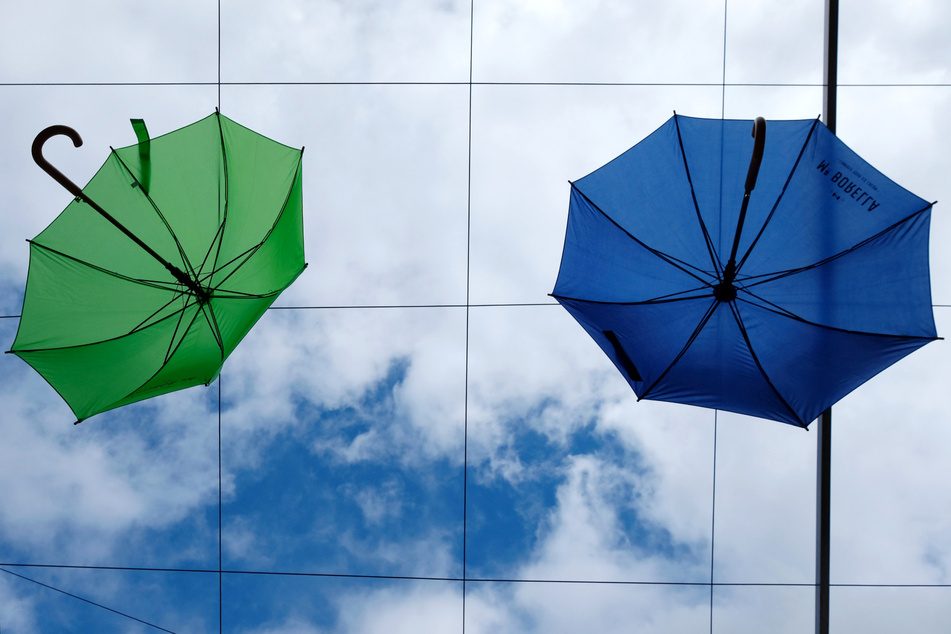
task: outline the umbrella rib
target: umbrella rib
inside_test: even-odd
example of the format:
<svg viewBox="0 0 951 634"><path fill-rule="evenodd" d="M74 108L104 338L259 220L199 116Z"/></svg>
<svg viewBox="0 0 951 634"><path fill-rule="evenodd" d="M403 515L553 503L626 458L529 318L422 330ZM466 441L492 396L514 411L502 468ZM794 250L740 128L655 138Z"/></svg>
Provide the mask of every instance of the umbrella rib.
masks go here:
<svg viewBox="0 0 951 634"><path fill-rule="evenodd" d="M129 393L132 394L141 389L150 382L161 372L184 341L184 337L194 324L200 311L196 311L187 327L185 329L182 336L178 338L178 342L175 343L176 337L184 317L184 310L180 311L179 320L174 332L170 340L165 359L161 367L159 368L134 390Z"/></svg>
<svg viewBox="0 0 951 634"><path fill-rule="evenodd" d="M220 265L216 261L216 267L201 276L206 280L209 280L217 273L244 258L247 260L253 252L260 248L261 243L252 246ZM220 281L214 288L215 291L219 290L224 282L239 268L245 263L243 261L235 266L233 271Z"/></svg>
<svg viewBox="0 0 951 634"><path fill-rule="evenodd" d="M244 251L234 256L226 262L222 263L212 270L205 275L205 279L209 279L215 274L238 262L227 276L220 280L213 290L218 291L225 282L263 245L263 239L262 241L248 248Z"/></svg>
<svg viewBox="0 0 951 634"><path fill-rule="evenodd" d="M168 362L181 345L184 339L184 335L179 339L177 344L175 344L175 337L182 322L181 317L185 314L182 310L175 332L170 341L169 346L164 363L158 369L136 388L129 393L133 394L153 380L164 368ZM185 330L186 334L197 318L198 310Z"/></svg>
<svg viewBox="0 0 951 634"><path fill-rule="evenodd" d="M185 310L183 309L178 312L178 320L169 341L169 344L162 367L166 365L170 359L174 351L177 350L184 336L191 327L195 320L195 316L193 316L191 321L188 326L182 334L182 337L178 340L178 344L175 343L185 315Z"/></svg>
<svg viewBox="0 0 951 634"><path fill-rule="evenodd" d="M123 280L158 289L178 293L134 327L129 332L106 339L98 341L75 345L33 349L18 349L24 352L32 352L73 349L117 340L158 324L166 320L181 314L188 308L188 304L168 315L151 323L147 323L153 318L170 305L177 299L185 294L178 288L159 281L145 280L128 276L103 268L29 239L28 243L32 245L103 273Z"/></svg>
<svg viewBox="0 0 951 634"><path fill-rule="evenodd" d="M818 117L813 123L785 182L771 209L759 231L736 266L736 272L740 270L762 236L766 228L771 221L780 203L783 199L788 187L800 164L802 158L812 136L819 122Z"/></svg>
<svg viewBox="0 0 951 634"><path fill-rule="evenodd" d="M221 255L221 244L224 240L225 224L223 220L215 233L215 237L211 239L211 245L201 262L195 275L201 280L205 282L209 281L219 269L218 266L218 256ZM211 270L205 273L205 266L208 262L208 257L213 250L215 253L215 263L211 266ZM217 244L217 248L214 246Z"/></svg>
<svg viewBox="0 0 951 634"><path fill-rule="evenodd" d="M228 290L221 290L215 289L215 297L225 299L258 299L275 298L281 294L286 287L293 283L306 267L306 263L303 268L289 281L285 287L261 293L245 293L240 291Z"/></svg>
<svg viewBox="0 0 951 634"><path fill-rule="evenodd" d="M32 245L102 273L130 282L159 289L177 292L181 292L178 283L171 283L160 280L150 280L142 278L136 278L114 271L110 270L94 264L32 240L26 241Z"/></svg>
<svg viewBox="0 0 951 634"><path fill-rule="evenodd" d="M184 294L174 297L157 309L131 330L128 334L132 334L147 327L151 326L150 321L164 310L170 306L181 296L186 294ZM166 317L170 317L180 312L184 312L190 305L186 300L186 304ZM164 317L159 320L160 321L166 318ZM155 323L159 323L157 320Z"/></svg>
<svg viewBox="0 0 951 634"><path fill-rule="evenodd" d="M206 279L210 279L213 274L218 270L218 262L221 252L224 232L228 217L229 207L229 174L227 156L220 113L216 107L215 115L218 126L220 146L220 154L222 162L222 172L224 183L224 203L222 209L222 218L217 231L203 259L199 269L203 272L210 256L214 253L214 257L210 272L206 275ZM221 207L221 188L219 185L218 196L218 203Z"/></svg>
<svg viewBox="0 0 951 634"><path fill-rule="evenodd" d="M710 282L698 274L709 275L709 273L697 267L649 246L629 232L616 221L595 203L571 181L570 186L581 195L588 203L617 228L643 248L678 269L694 278L706 286L713 286Z"/></svg>
<svg viewBox="0 0 951 634"><path fill-rule="evenodd" d="M100 340L85 343L42 348L17 348L14 352L40 352L58 350L69 350L116 341L123 338L140 332L148 328L154 327L164 321L174 318L188 308L188 305L181 309L143 327L141 324L134 329L122 334Z"/></svg>
<svg viewBox="0 0 951 634"><path fill-rule="evenodd" d="M638 395L638 401L648 397L654 389L667 375L685 354L707 324L721 302L717 301L713 301L681 350L661 374L642 394Z"/></svg>
<svg viewBox="0 0 951 634"><path fill-rule="evenodd" d="M708 252L710 258L719 279L722 274L720 262L714 245L708 230L703 220L699 207L689 167L686 156L679 123L679 116L675 112L674 119L678 141L685 170L698 222L700 226Z"/></svg>
<svg viewBox="0 0 951 634"><path fill-rule="evenodd" d="M810 326L840 333L874 337L879 337L892 338L899 337L905 339L916 339L930 341L942 340L942 337L933 337L921 335L897 334L881 333L848 329L815 322L804 318L780 306L753 293L748 293L753 297L763 304L758 304L747 299L742 298L738 296L737 300L773 313L799 322Z"/></svg>
<svg viewBox="0 0 951 634"><path fill-rule="evenodd" d="M232 271L221 280L217 284L213 289L216 291L249 260L255 255L270 237L286 211L292 191L300 173L302 157L302 151L301 151L295 173L280 209L272 225L262 239L258 242L215 269L208 275L212 275L240 260L243 260L233 267ZM247 294L248 297L259 297L261 298L280 293L282 290L275 290L259 295L251 294ZM235 293L235 291L224 291Z"/></svg>
<svg viewBox="0 0 951 634"><path fill-rule="evenodd" d="M207 325L212 332L220 352L222 361L225 359L223 339L221 335L219 326L214 312L209 303L206 303L201 305L201 311L205 318Z"/></svg>
<svg viewBox="0 0 951 634"><path fill-rule="evenodd" d="M866 246L886 234L894 231L901 226L911 221L932 208L933 203L929 203L923 208L896 222L890 226L844 250L812 264L792 269L754 276L745 279L744 281L756 280L744 285L744 289L770 282L814 269L825 265Z"/></svg>
<svg viewBox="0 0 951 634"><path fill-rule="evenodd" d="M281 290L271 291L263 294L245 293L240 291L226 290L215 290L215 298L220 299L263 299L277 296L282 292Z"/></svg>
<svg viewBox="0 0 951 634"><path fill-rule="evenodd" d="M704 291L708 291L709 285L701 288L687 290L682 292L640 301L629 301L625 302L596 300L572 297L550 293L549 296L559 300L563 299L594 304L625 306L652 305L677 302L682 301L702 299L706 299L710 297L710 293L706 292L702 295L677 296L687 293L692 293Z"/></svg>
<svg viewBox="0 0 951 634"><path fill-rule="evenodd" d="M209 248L196 271L196 277L203 281L210 280L217 270L217 263L220 252L225 225L224 219L219 225L215 235L212 239ZM207 273L204 272L209 257L213 250L215 253L215 263Z"/></svg>
<svg viewBox="0 0 951 634"><path fill-rule="evenodd" d="M140 191L149 203L175 243L178 252L186 269L194 276L194 270L188 257L176 234L167 219L138 179L121 157L113 148L110 148L113 154L129 175L132 178L136 188Z"/></svg>
<svg viewBox="0 0 951 634"><path fill-rule="evenodd" d="M792 415L801 427L807 430L808 424L803 422L801 418L779 391L770 379L754 350L752 343L749 338L748 332L736 306L734 302L729 302L731 311L738 326L748 351L767 385L783 405Z"/></svg>

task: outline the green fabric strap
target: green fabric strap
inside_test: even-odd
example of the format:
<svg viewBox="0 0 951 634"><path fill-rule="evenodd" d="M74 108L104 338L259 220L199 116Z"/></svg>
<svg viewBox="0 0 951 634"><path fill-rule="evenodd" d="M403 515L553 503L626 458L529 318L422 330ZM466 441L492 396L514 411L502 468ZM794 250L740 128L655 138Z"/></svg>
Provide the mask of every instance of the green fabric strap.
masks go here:
<svg viewBox="0 0 951 634"><path fill-rule="evenodd" d="M150 185L151 166L150 159L150 141L148 131L143 119L130 119L133 128L137 136L141 171L140 183L143 190L147 195L149 193Z"/></svg>

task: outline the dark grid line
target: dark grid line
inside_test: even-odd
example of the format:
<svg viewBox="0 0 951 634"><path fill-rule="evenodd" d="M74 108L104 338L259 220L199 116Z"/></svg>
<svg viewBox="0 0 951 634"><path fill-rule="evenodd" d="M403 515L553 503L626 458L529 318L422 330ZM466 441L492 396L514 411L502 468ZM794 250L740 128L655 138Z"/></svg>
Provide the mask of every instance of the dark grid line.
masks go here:
<svg viewBox="0 0 951 634"><path fill-rule="evenodd" d="M11 573L4 568L21 568L134 572L162 572L166 573L247 576L264 576L380 580L489 583L510 584L564 584L597 585L705 587L736 587L815 588L815 583L794 582L694 581L666 581L591 579L556 579L532 578L427 576L358 574L292 571L271 571L209 568L172 568L150 567L12 563L0 561L0 571ZM847 588L871 588L892 589L915 588L951 589L951 583L939 584L917 583L832 583L830 587Z"/></svg>
<svg viewBox="0 0 951 634"><path fill-rule="evenodd" d="M459 309L492 308L546 307L556 307L561 305L554 302L517 302L509 303L501 302L499 303L488 303L468 304L462 303L430 304L386 304L303 306L271 306L267 310L389 310L412 309ZM932 304L932 309L946 309L951 308L951 304ZM18 314L0 315L0 319L18 319L22 316Z"/></svg>
<svg viewBox="0 0 951 634"><path fill-rule="evenodd" d="M101 603L96 602L78 595L62 590L53 586L11 571L0 568L0 571L21 579L38 585L45 588L105 610L140 623L152 628L171 634L176 634L172 631L131 615L109 607Z"/></svg>
<svg viewBox="0 0 951 634"><path fill-rule="evenodd" d="M717 455L718 411L714 410L713 430L711 500L710 543L710 580L709 603L709 630L710 634L714 633L715 579L715 547L716 525L716 491ZM723 31L721 89L721 119L725 118L728 30L728 0L724 0L723 17ZM723 145L721 139L721 155L720 176L722 189L723 170L722 166L723 158ZM719 259L714 257L714 269L719 271ZM681 133L678 125L678 139ZM722 227L722 204L721 206L721 223ZM708 248L712 249L712 245L708 244ZM706 236L706 228L703 232Z"/></svg>
<svg viewBox="0 0 951 634"><path fill-rule="evenodd" d="M223 373L220 373L217 380L217 422L218 480L218 591L219 613L219 633L223 632L223 575L222 570L223 566L222 531L222 415L221 402L222 404L222 378Z"/></svg>
<svg viewBox="0 0 951 634"><path fill-rule="evenodd" d="M219 614L219 634L223 633L223 576L222 571L223 566L222 497L222 384L223 372L219 372L217 380L217 412L218 494L218 592ZM221 109L222 65L222 57L221 0L217 0L217 104L216 113L220 113ZM223 164L225 176L225 205L227 209L227 162ZM218 185L218 202L219 214L221 207L221 181ZM218 128L221 135L221 124L220 117L218 117ZM222 155L224 155L224 141L222 137ZM224 229L224 221L222 221L219 232ZM218 248L222 245L219 241Z"/></svg>
<svg viewBox="0 0 951 634"><path fill-rule="evenodd" d="M325 81L224 81L110 82L0 82L0 88L37 87L196 87L287 86L463 86L540 87L694 87L737 88L751 87L760 88L822 88L825 84L817 82L641 82L521 81L354 81L329 80ZM838 88L950 88L951 83L938 82L934 83L839 83Z"/></svg>
<svg viewBox="0 0 951 634"><path fill-rule="evenodd" d="M470 0L470 27L467 130L466 243L466 285L464 373L463 414L463 424L464 438L463 455L464 459L463 470L462 562L461 633L465 634L466 626L467 563L468 491L468 399L470 352L470 298L471 276L471 219L472 197L472 160L473 82L474 14L475 0Z"/></svg>

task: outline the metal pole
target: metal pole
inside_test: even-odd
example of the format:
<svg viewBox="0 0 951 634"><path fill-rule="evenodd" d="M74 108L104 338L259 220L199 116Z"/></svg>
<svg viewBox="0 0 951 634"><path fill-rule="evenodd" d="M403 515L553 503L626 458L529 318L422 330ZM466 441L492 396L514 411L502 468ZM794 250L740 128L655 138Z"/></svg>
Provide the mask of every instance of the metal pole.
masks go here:
<svg viewBox="0 0 951 634"><path fill-rule="evenodd" d="M825 60L824 69L823 98L823 120L831 132L836 133L836 99L837 77L838 22L839 0L826 0L825 30L824 45L824 56Z"/></svg>
<svg viewBox="0 0 951 634"><path fill-rule="evenodd" d="M831 524L830 515L832 413L830 408L823 412L817 422L817 506L816 519L817 523L816 540L816 598L815 609L817 634L829 634L830 554L830 542ZM823 101L823 118L830 131L836 132L836 103L839 0L826 0L825 4L824 55L825 59Z"/></svg>
<svg viewBox="0 0 951 634"><path fill-rule="evenodd" d="M831 460L831 420L832 410L830 408L823 412L817 422L817 534L816 557L816 634L829 634L830 549L830 482Z"/></svg>

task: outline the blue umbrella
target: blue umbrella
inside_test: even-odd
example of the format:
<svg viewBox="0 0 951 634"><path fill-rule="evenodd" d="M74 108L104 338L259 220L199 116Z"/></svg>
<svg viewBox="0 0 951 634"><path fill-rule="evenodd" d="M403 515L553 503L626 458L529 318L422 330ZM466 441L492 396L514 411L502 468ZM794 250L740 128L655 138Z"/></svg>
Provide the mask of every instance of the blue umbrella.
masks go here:
<svg viewBox="0 0 951 634"><path fill-rule="evenodd" d="M639 398L714 408L807 427L823 411L887 367L937 337L932 313L928 248L931 204L895 184L846 146L818 120L770 121L749 121L674 117L624 154L572 184L568 222L560 270L552 295L572 314L619 369Z"/></svg>

